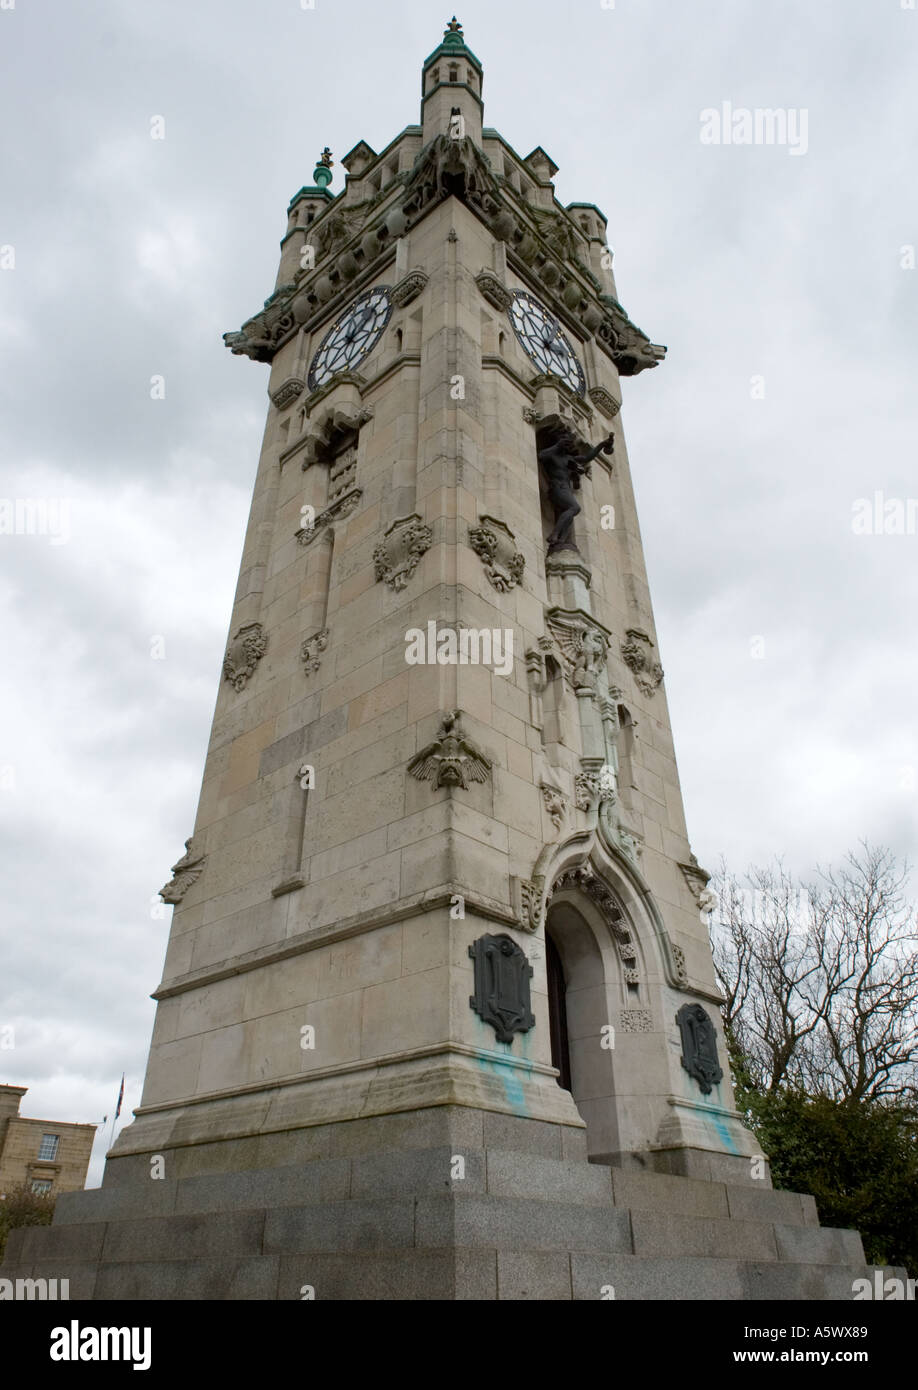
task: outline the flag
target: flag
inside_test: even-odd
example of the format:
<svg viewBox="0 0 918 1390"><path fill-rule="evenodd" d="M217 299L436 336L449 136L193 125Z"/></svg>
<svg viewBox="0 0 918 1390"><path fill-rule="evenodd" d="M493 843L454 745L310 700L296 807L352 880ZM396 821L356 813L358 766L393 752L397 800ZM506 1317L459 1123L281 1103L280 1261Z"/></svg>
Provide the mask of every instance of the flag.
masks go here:
<svg viewBox="0 0 918 1390"><path fill-rule="evenodd" d="M115 1121L120 1115L124 1092L124 1074L123 1074L115 1115Z"/></svg>

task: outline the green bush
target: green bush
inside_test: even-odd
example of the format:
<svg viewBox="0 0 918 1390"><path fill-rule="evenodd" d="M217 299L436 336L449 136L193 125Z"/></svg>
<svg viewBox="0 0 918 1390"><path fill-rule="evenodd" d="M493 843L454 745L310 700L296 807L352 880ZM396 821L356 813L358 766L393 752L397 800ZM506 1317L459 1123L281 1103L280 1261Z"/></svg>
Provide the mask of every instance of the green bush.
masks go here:
<svg viewBox="0 0 918 1390"><path fill-rule="evenodd" d="M814 1195L822 1225L859 1229L870 1264L905 1266L912 1277L918 1274L918 1111L909 1106L896 1106L879 1101L836 1101L826 1097L811 1097L787 1087L761 1093L740 1087L736 1096L771 1163L774 1186Z"/></svg>
<svg viewBox="0 0 918 1390"><path fill-rule="evenodd" d="M50 1225L53 1217L56 1197L50 1194L38 1194L25 1185L20 1185L8 1192L0 1202L0 1260L2 1260L7 1238L11 1231L20 1227Z"/></svg>

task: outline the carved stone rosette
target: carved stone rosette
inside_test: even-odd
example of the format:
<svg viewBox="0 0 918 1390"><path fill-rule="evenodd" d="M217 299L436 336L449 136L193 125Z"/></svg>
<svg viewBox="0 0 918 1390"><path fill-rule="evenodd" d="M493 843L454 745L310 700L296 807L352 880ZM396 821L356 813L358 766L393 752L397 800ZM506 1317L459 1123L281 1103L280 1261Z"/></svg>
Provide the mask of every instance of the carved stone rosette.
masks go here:
<svg viewBox="0 0 918 1390"><path fill-rule="evenodd" d="M646 696L652 697L662 681L664 673L660 664L653 659L654 644L648 635L641 630L630 628L626 632L626 639L621 645L621 657L634 675L636 684Z"/></svg>
<svg viewBox="0 0 918 1390"><path fill-rule="evenodd" d="M396 520L388 529L383 540L374 549L374 563L377 582L382 581L395 591L401 591L407 586L422 556L431 546L434 534L417 513L407 517Z"/></svg>
<svg viewBox="0 0 918 1390"><path fill-rule="evenodd" d="M305 640L301 648L301 658L303 662L306 675L311 675L319 670L321 663L321 654L327 649L329 637L329 628L324 628Z"/></svg>
<svg viewBox="0 0 918 1390"><path fill-rule="evenodd" d="M167 903L175 905L179 904L187 892L200 876L203 871L206 856L193 850L193 837L185 841L185 853L172 868L173 879L159 890L159 896Z"/></svg>
<svg viewBox="0 0 918 1390"><path fill-rule="evenodd" d="M513 296L494 272L484 268L476 278L476 284L483 297L496 308L502 312L507 310L512 302Z"/></svg>
<svg viewBox="0 0 918 1390"><path fill-rule="evenodd" d="M525 565L525 557L516 549L514 533L504 523L490 516L482 516L478 524L469 530L469 544L482 560L489 582L500 592L506 592L514 588L521 580Z"/></svg>
<svg viewBox="0 0 918 1390"><path fill-rule="evenodd" d="M243 689L247 681L253 674L267 647L267 638L261 623L252 622L239 629L229 646L223 665L225 679L229 681L237 692Z"/></svg>

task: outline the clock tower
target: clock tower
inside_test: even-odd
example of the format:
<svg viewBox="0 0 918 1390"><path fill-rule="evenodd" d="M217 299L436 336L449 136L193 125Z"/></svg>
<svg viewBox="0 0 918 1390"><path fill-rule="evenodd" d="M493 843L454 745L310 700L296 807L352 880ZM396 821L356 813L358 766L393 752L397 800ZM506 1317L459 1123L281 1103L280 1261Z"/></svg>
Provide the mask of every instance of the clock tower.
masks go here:
<svg viewBox="0 0 918 1390"><path fill-rule="evenodd" d="M558 202L553 159L538 145L523 157L483 121L482 67L454 18L422 68L420 118L378 151L362 141L341 158L342 188L329 150L289 205L275 290L225 341L236 356L269 366L267 419L194 829L162 895L174 911L141 1105L109 1154L102 1190L63 1197L51 1230L27 1233L7 1258L75 1263L73 1297L588 1299L683 1297L688 1278L697 1298L846 1297L864 1262L857 1234L820 1229L811 1197L772 1190L766 1160L734 1106L706 925L706 880L688 842L621 415L623 388L649 390L666 353L634 325L618 298L603 212L591 202Z"/></svg>

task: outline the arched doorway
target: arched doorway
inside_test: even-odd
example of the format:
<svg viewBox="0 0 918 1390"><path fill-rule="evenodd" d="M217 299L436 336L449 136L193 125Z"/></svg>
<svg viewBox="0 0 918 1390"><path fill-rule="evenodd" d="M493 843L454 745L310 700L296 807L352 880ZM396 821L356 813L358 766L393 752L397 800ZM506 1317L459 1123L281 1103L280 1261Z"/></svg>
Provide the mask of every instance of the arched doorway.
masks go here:
<svg viewBox="0 0 918 1390"><path fill-rule="evenodd" d="M620 964L612 935L595 906L587 897L565 891L551 902L546 922L546 967L551 1058L558 1071L558 1084L569 1091L587 1127L588 1156L601 1161L619 1150L619 1126L614 1069L614 1052L607 1026L617 1016Z"/></svg>
<svg viewBox="0 0 918 1390"><path fill-rule="evenodd" d="M566 982L560 953L551 935L546 936L547 987L548 993L551 1053L552 1064L559 1070L558 1085L569 1092L572 1087L566 999Z"/></svg>

